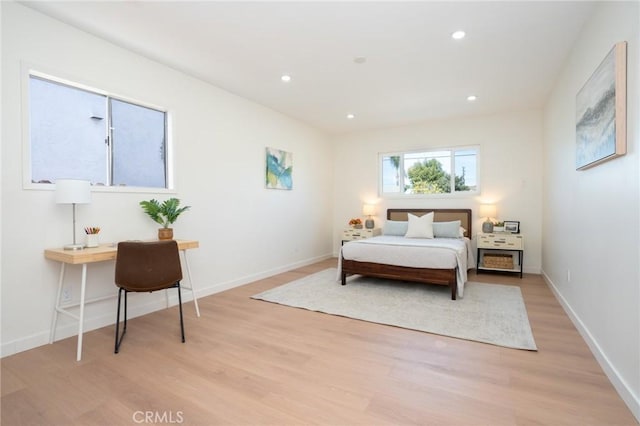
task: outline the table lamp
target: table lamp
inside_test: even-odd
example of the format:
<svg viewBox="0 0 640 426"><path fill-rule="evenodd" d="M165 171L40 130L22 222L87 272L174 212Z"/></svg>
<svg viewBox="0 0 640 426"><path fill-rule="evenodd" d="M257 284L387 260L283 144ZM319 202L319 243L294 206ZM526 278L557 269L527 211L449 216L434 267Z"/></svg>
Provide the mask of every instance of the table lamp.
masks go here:
<svg viewBox="0 0 640 426"><path fill-rule="evenodd" d="M374 219L373 221L372 217L375 213L375 206L371 204L364 204L363 207L363 215L369 216L368 217L365 222L365 228L368 229L373 229L375 224L374 223Z"/></svg>
<svg viewBox="0 0 640 426"><path fill-rule="evenodd" d="M79 250L83 248L83 244L76 244L76 204L89 204L91 201L90 182L85 180L65 179L60 179L56 181L56 192L55 196L57 204L72 204L73 208L73 244L69 244L62 247L66 250Z"/></svg>
<svg viewBox="0 0 640 426"><path fill-rule="evenodd" d="M482 227L482 233L489 233L493 232L493 223L490 218L495 218L497 214L496 207L494 204L481 204L480 206L479 213L480 217L486 218L485 222L483 222Z"/></svg>

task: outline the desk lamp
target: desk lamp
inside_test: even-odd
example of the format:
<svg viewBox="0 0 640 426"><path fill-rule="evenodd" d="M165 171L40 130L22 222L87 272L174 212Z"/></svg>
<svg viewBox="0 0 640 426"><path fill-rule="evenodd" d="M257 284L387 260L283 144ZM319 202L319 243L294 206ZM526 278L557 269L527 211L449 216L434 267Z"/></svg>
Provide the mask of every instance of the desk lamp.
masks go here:
<svg viewBox="0 0 640 426"><path fill-rule="evenodd" d="M493 223L491 220L492 217L495 218L497 214L496 207L494 204L481 204L479 209L479 213L480 217L484 217L487 219L483 222L482 227L482 233L489 233L493 232Z"/></svg>
<svg viewBox="0 0 640 426"><path fill-rule="evenodd" d="M364 204L363 207L363 215L364 215L368 216L365 222L365 228L368 229L373 229L374 227L374 221L371 216L375 214L375 206L371 204Z"/></svg>
<svg viewBox="0 0 640 426"><path fill-rule="evenodd" d="M72 204L73 208L73 244L69 244L62 247L66 250L79 250L83 248L83 244L76 244L76 204L89 204L91 201L90 182L85 180L65 179L60 179L56 181L56 204Z"/></svg>

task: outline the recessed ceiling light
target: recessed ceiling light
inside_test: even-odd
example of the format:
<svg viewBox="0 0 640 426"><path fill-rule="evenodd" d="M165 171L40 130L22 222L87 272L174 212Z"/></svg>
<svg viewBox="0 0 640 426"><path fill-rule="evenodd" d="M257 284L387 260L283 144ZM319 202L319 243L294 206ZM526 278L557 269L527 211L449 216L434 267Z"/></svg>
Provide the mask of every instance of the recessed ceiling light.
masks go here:
<svg viewBox="0 0 640 426"><path fill-rule="evenodd" d="M291 80L291 76L286 74L281 76L281 80L284 82L290 82Z"/></svg>
<svg viewBox="0 0 640 426"><path fill-rule="evenodd" d="M463 31L459 30L452 33L451 36L453 39L458 40L463 39L466 35L467 34Z"/></svg>
<svg viewBox="0 0 640 426"><path fill-rule="evenodd" d="M351 113L350 113L345 117L350 120L355 118L355 115Z"/></svg>
<svg viewBox="0 0 640 426"><path fill-rule="evenodd" d="M477 100L477 96L473 95L469 95L467 98L467 101L472 102Z"/></svg>

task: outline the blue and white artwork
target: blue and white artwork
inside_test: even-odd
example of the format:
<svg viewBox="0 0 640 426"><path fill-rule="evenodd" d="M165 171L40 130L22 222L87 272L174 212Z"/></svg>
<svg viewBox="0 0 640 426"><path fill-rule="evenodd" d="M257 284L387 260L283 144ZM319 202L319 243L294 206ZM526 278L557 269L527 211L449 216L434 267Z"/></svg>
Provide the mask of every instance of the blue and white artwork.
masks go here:
<svg viewBox="0 0 640 426"><path fill-rule="evenodd" d="M271 189L280 189L291 190L293 185L292 182L292 153L277 149L271 148L266 148L266 188Z"/></svg>
<svg viewBox="0 0 640 426"><path fill-rule="evenodd" d="M576 104L576 170L584 169L620 154L619 150L618 139L621 135L616 133L626 129L618 129L617 113L624 113L624 111L616 112L616 97L622 94L616 93L616 54L620 54L615 47L610 52L581 90L577 93Z"/></svg>

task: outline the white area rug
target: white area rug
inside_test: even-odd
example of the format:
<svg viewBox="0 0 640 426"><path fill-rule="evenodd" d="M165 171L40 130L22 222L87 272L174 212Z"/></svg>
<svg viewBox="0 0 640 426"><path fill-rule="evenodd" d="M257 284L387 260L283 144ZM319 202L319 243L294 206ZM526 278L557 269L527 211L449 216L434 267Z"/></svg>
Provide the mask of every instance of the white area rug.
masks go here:
<svg viewBox="0 0 640 426"><path fill-rule="evenodd" d="M513 286L468 282L465 288L464 297L452 302L451 298L448 286L430 285L357 276L350 277L344 287L336 279L337 272L334 267L252 296L252 298L294 307L372 322L519 349L537 350L528 319L520 288Z"/></svg>

